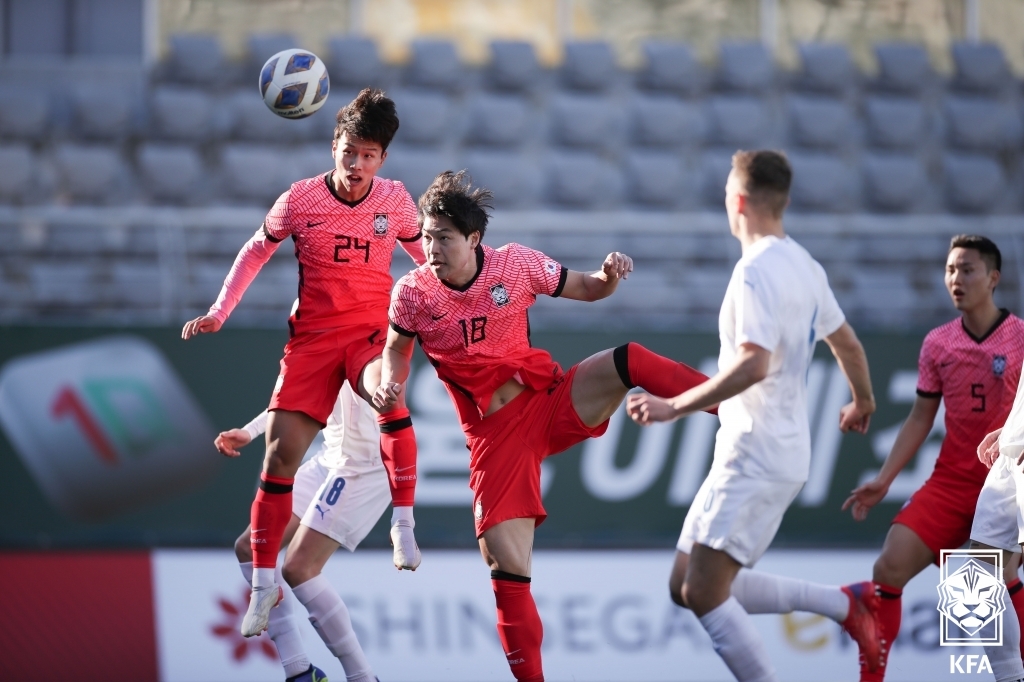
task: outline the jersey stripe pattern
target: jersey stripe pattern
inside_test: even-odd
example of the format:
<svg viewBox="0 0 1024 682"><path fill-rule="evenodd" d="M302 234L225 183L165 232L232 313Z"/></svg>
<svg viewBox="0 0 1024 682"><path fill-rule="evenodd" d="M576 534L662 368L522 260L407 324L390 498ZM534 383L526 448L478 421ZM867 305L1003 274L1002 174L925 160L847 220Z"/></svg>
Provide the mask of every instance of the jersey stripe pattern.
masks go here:
<svg viewBox="0 0 1024 682"><path fill-rule="evenodd" d="M401 182L375 177L369 192L361 201L351 205L336 196L332 183L333 172L296 182L278 199L266 218L263 228L269 240L279 241L291 236L299 266L299 305L288 322L293 334L356 325L384 325L393 280L389 271L396 240L411 241L419 237L415 204Z"/></svg>
<svg viewBox="0 0 1024 682"><path fill-rule="evenodd" d="M1017 389L1024 360L1024 321L1004 310L1001 318L985 337L979 339L968 332L959 318L932 330L924 340L919 358L918 394L924 397L940 398L944 401L946 432L932 477L961 489L965 485L973 485L979 492L989 471L977 458L976 450L985 435L1003 425L1011 409Z"/></svg>
<svg viewBox="0 0 1024 682"><path fill-rule="evenodd" d="M531 347L528 310L539 294L560 296L568 272L565 267L538 251L513 243L497 249L481 245L477 250L477 275L463 287L455 288L438 279L427 266L421 266L401 278L392 293L389 317L392 328L400 334L418 337L422 348L451 394L464 428L478 421L488 407L494 391L513 377L533 390L547 389L563 372L547 352Z"/></svg>

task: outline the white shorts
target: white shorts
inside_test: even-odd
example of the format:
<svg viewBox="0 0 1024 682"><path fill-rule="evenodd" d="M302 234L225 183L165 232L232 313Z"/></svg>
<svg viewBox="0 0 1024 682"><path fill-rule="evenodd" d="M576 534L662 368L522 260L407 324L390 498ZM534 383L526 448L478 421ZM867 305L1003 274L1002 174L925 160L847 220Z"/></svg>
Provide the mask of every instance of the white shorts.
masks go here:
<svg viewBox="0 0 1024 682"><path fill-rule="evenodd" d="M679 552L690 553L695 543L724 552L745 567L753 567L771 543L789 506L803 486L803 482L786 482L755 479L729 469L712 469L696 495L685 519L677 546Z"/></svg>
<svg viewBox="0 0 1024 682"><path fill-rule="evenodd" d="M317 457L302 464L295 476L293 487L293 513L301 519L301 524L333 539L349 551L353 551L370 531L391 503L391 496L386 472L383 466L363 472L356 473L343 469L328 469L321 464Z"/></svg>
<svg viewBox="0 0 1024 682"><path fill-rule="evenodd" d="M970 536L972 540L994 547L1014 552L1020 552L1020 513L1017 502L1017 487L1012 470L1013 463L1009 458L1000 456L989 471L978 499Z"/></svg>

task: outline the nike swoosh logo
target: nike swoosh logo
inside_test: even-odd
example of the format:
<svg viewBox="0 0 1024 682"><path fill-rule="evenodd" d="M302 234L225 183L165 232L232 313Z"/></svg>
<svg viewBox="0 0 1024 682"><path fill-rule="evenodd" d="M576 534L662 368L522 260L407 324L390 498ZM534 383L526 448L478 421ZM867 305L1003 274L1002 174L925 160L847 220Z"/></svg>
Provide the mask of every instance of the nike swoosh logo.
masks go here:
<svg viewBox="0 0 1024 682"><path fill-rule="evenodd" d="M399 468L396 468L395 471L398 472L406 470L413 468L417 465L412 465L410 466L403 467Z"/></svg>
<svg viewBox="0 0 1024 682"><path fill-rule="evenodd" d="M256 533L263 532L267 529L254 529L250 532L252 533Z"/></svg>
<svg viewBox="0 0 1024 682"><path fill-rule="evenodd" d="M324 224L327 221L322 221L314 223L309 221L307 221L307 228L312 227L313 227Z"/></svg>
<svg viewBox="0 0 1024 682"><path fill-rule="evenodd" d="M441 319L447 315L447 313L437 316L432 314L431 316L432 320L436 321Z"/></svg>
<svg viewBox="0 0 1024 682"><path fill-rule="evenodd" d="M521 649L517 649L507 653L506 652L506 656L511 656L520 651L521 651Z"/></svg>

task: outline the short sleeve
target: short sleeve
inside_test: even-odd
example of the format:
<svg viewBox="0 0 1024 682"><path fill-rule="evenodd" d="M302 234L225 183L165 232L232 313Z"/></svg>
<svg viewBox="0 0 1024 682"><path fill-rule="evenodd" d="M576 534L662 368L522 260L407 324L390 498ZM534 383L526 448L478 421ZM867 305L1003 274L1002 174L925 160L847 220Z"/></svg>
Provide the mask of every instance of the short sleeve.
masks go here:
<svg viewBox="0 0 1024 682"><path fill-rule="evenodd" d="M937 369L940 346L936 341L933 335L929 334L923 342L918 362L918 373L917 394L922 397L931 398L942 398L942 379Z"/></svg>
<svg viewBox="0 0 1024 682"><path fill-rule="evenodd" d="M421 231L418 224L417 210L414 202L411 196L401 183L396 183L402 195L396 217L397 221L397 239L404 242L410 242L418 240L421 236Z"/></svg>
<svg viewBox="0 0 1024 682"><path fill-rule="evenodd" d="M773 352L780 342L781 331L772 298L767 290L767 284L761 278L757 269L746 265L740 273L742 280L736 309L738 313L736 345L751 343Z"/></svg>
<svg viewBox="0 0 1024 682"><path fill-rule="evenodd" d="M531 291L536 294L542 294L554 297L560 296L564 287L569 270L564 266L541 252L514 243L509 245L522 266L522 270L529 279Z"/></svg>
<svg viewBox="0 0 1024 682"><path fill-rule="evenodd" d="M815 338L820 340L829 336L838 330L845 321L845 316L836 299L834 294L829 285L826 272L818 265L819 274L822 284L822 294L814 324L815 330Z"/></svg>
<svg viewBox="0 0 1024 682"><path fill-rule="evenodd" d="M263 227L264 232L269 240L273 242L280 242L290 236L294 231L291 218L291 190L289 189L282 194L277 200L266 217Z"/></svg>
<svg viewBox="0 0 1024 682"><path fill-rule="evenodd" d="M389 308L389 326L396 332L404 336L413 337L417 336L419 305L418 295L414 286L403 277L394 287Z"/></svg>

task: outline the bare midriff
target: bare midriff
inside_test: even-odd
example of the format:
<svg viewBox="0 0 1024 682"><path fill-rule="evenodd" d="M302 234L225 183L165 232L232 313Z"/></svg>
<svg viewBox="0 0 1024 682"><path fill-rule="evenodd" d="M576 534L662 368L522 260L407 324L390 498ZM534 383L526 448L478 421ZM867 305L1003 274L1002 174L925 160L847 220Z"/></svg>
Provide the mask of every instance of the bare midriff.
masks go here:
<svg viewBox="0 0 1024 682"><path fill-rule="evenodd" d="M491 401L484 417L492 415L513 400L525 390L525 387L515 379L510 379L493 393Z"/></svg>

